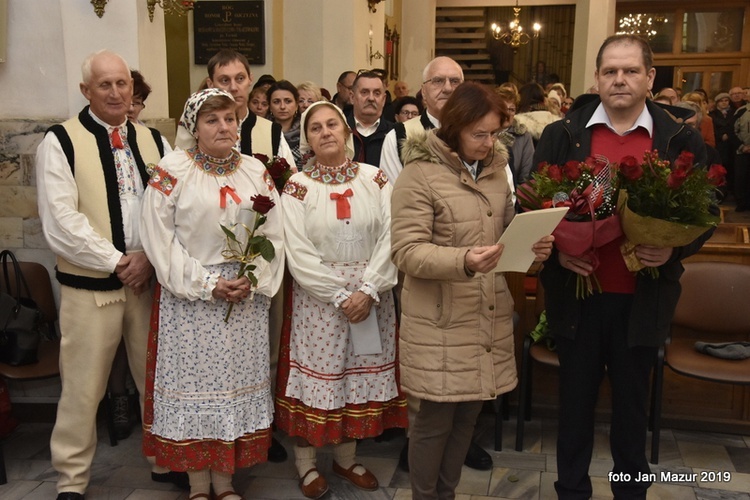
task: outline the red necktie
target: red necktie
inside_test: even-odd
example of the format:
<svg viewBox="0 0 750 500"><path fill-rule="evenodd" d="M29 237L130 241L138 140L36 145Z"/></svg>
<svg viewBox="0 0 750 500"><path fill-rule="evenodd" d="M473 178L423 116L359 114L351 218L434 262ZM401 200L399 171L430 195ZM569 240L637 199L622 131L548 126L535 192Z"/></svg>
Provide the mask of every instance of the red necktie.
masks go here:
<svg viewBox="0 0 750 500"><path fill-rule="evenodd" d="M330 193L330 199L336 201L337 219L346 219L351 218L351 208L347 198L353 195L352 189L347 189L343 194L335 193Z"/></svg>
<svg viewBox="0 0 750 500"><path fill-rule="evenodd" d="M114 128L111 133L111 142L113 146L117 149L123 149L124 147L121 137L117 128Z"/></svg>

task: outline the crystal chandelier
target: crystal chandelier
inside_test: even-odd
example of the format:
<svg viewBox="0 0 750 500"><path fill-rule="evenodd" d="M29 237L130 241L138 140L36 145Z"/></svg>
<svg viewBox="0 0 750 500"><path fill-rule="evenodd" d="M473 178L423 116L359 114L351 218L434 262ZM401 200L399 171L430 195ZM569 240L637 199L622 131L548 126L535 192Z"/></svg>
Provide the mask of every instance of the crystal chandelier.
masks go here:
<svg viewBox="0 0 750 500"><path fill-rule="evenodd" d="M518 0L516 0L516 4L513 9L514 13L514 19L508 23L508 29L504 31L499 24L493 22L490 28L493 38L513 47L514 51L522 45L528 44L533 38L538 38L542 26L538 23L534 23L532 28L534 33L531 35L524 31L520 23L519 17L521 9L518 4Z"/></svg>
<svg viewBox="0 0 750 500"><path fill-rule="evenodd" d="M188 11L192 10L195 2L194 0L147 0L147 4L150 22L153 22L155 8L157 5L163 8L165 14L185 15Z"/></svg>
<svg viewBox="0 0 750 500"><path fill-rule="evenodd" d="M639 35L651 39L657 35L660 27L668 22L667 18L662 14L627 14L619 19L617 34L630 34Z"/></svg>

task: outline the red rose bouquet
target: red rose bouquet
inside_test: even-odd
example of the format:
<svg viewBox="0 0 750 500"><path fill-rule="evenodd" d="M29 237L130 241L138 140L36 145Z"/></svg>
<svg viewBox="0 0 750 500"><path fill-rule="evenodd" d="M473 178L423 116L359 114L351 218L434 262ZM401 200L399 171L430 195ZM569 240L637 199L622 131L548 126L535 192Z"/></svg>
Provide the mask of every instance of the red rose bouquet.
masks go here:
<svg viewBox="0 0 750 500"><path fill-rule="evenodd" d="M617 189L615 168L603 157L588 157L585 162L570 161L561 166L542 163L532 176L532 180L517 187L517 194L520 205L525 210L565 206L569 207L569 211L553 233L555 237L555 246L563 253L588 260L596 270L598 264L598 249L620 237L622 233L619 218L615 213ZM594 287L600 288L596 276L593 272L589 277L578 276L577 297L582 298L593 293Z"/></svg>
<svg viewBox="0 0 750 500"><path fill-rule="evenodd" d="M236 278L247 277L253 286L258 286L258 280L253 272L257 267L253 262L256 258L261 257L269 263L275 256L275 248L269 239L263 234L256 235L256 231L266 222L267 218L266 214L276 205L268 196L257 195L250 198L253 202L252 209L255 213L254 223L252 229L242 224L247 238L241 242L234 230L237 225L229 227L220 224L227 241L227 248L221 253L225 259L240 262L240 267ZM229 307L224 319L227 322L234 306L233 302Z"/></svg>
<svg viewBox="0 0 750 500"><path fill-rule="evenodd" d="M627 239L621 249L630 270L635 271L645 268L634 255L635 247L640 244L662 247L675 247L687 245L710 228L718 225L719 217L711 214L708 208L715 202L714 191L723 184L726 171L721 165L713 165L707 169L694 165L694 155L686 151L680 154L673 164L659 158L656 151L645 152L642 162L631 156L623 157L619 164L619 182L621 189L618 204L623 230ZM652 269L650 274L657 276L657 269Z"/></svg>
<svg viewBox="0 0 750 500"><path fill-rule="evenodd" d="M277 156L270 158L266 155L260 153L252 155L257 159L263 163L273 180L279 193L281 193L287 180L290 178L293 173L291 167L285 158Z"/></svg>

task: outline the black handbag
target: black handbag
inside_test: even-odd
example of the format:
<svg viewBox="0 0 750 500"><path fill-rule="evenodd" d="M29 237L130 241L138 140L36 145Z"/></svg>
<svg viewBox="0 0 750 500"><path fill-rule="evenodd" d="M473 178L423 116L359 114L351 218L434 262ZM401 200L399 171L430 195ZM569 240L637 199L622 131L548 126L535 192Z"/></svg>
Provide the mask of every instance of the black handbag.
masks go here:
<svg viewBox="0 0 750 500"><path fill-rule="evenodd" d="M5 288L0 293L0 362L16 366L37 363L38 347L42 333L43 315L35 302L31 297L28 285L15 256L10 250L4 250L0 255L5 281ZM15 279L15 289L11 288L10 283L9 264L8 259L13 267Z"/></svg>

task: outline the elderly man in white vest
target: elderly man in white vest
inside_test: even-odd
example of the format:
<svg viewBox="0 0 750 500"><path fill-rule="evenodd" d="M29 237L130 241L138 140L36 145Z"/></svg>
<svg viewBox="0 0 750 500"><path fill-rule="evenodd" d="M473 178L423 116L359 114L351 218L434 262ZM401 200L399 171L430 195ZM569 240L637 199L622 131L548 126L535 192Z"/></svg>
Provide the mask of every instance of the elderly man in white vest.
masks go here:
<svg viewBox="0 0 750 500"><path fill-rule="evenodd" d="M163 142L159 132L126 120L133 90L129 67L122 57L110 51L100 51L87 57L82 66L81 91L90 104L76 116L49 129L37 150L36 167L39 212L47 242L57 257L56 276L61 286L60 324L61 334L60 360L62 392L50 445L53 465L59 473L57 499L82 499L89 482L91 466L96 446L96 416L98 404L104 395L112 362L121 339L125 341L130 369L142 399L144 394L146 354L152 293L153 269L143 251L138 230L141 197L148 179L149 166L157 163L169 146Z"/></svg>

